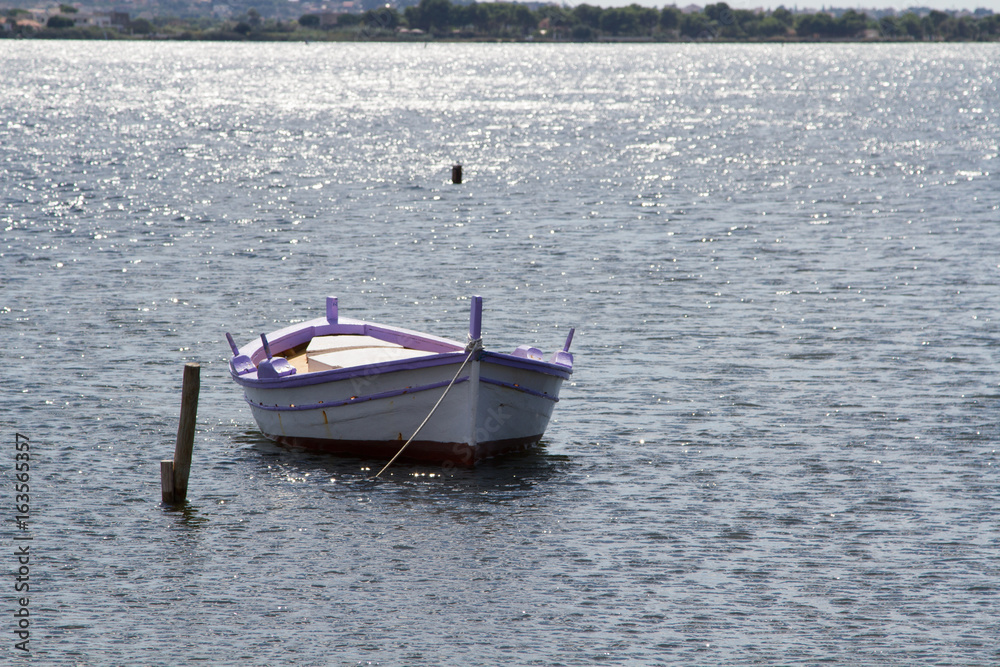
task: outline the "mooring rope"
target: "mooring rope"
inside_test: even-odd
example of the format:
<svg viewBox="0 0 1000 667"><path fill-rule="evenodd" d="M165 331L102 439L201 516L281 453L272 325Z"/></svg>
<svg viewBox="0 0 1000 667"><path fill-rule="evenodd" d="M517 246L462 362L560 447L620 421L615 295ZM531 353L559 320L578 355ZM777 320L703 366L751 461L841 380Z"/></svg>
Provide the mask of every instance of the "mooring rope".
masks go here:
<svg viewBox="0 0 1000 667"><path fill-rule="evenodd" d="M468 354L453 378L427 416L417 428L415 432L392 458L375 476L376 479L387 469L391 466L418 434L440 405L450 389L454 385L465 366L476 352L482 349L482 338L471 340L467 346L466 350Z"/></svg>

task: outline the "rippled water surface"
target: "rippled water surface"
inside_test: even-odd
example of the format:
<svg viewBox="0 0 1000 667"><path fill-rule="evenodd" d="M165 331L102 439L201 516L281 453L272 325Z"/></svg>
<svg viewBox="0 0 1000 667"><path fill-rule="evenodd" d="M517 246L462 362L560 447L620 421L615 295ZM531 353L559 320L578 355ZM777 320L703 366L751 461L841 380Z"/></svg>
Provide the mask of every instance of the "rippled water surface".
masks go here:
<svg viewBox="0 0 1000 667"><path fill-rule="evenodd" d="M6 543L0 566L13 573L14 433L31 437L31 650L43 664L562 665L613 664L995 664L999 662L1000 235L1000 49L995 45L323 45L113 44L0 40L0 330L3 342L0 466ZM484 295L486 345L503 351L528 342L551 352L575 325L576 366L540 451L462 471L400 465L387 480L367 481L374 463L289 452L260 437L227 367L226 330L241 339L322 313L325 295L339 295L343 314L464 337L469 294ZM160 506L158 461L172 454L185 361L202 363L202 387L189 502L182 512ZM8 612L1 655L18 654ZM464 164L465 184L449 184L451 164ZM15 609L12 578L6 579L3 606Z"/></svg>

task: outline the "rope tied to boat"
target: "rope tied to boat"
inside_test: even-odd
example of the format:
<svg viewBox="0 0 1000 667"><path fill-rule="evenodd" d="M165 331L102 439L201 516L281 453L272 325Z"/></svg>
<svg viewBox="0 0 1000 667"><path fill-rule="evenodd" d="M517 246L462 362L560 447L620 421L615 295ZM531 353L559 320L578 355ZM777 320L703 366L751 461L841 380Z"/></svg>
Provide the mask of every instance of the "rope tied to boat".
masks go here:
<svg viewBox="0 0 1000 667"><path fill-rule="evenodd" d="M455 384L464 368L477 352L483 349L482 338L471 339L471 337L465 349L467 354L455 375L429 413L417 428L413 434L393 457L389 461L375 476L376 479L391 466L415 438L441 404L451 388Z"/></svg>

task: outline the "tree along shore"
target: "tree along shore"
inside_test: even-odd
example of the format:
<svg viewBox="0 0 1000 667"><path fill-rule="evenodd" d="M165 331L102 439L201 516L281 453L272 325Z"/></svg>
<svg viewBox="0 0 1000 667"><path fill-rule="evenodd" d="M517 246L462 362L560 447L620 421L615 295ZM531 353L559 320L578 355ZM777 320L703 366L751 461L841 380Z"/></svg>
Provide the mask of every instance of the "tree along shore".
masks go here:
<svg viewBox="0 0 1000 667"><path fill-rule="evenodd" d="M702 11L686 13L672 6L661 9L637 6L606 8L585 4L570 8L548 5L533 10L522 4L499 2L454 4L449 0L421 0L419 5L407 7L401 12L389 6L361 13L332 15L304 14L297 20L268 19L253 9L231 20L170 18L136 19L117 29L81 26L74 20L72 7L63 5L64 12L49 17L45 26L17 20L25 10L9 10L0 36L15 37L94 39L158 39L260 41L435 41L648 42L720 41L725 42L901 41L1000 41L1000 15L964 16L934 10L922 16L913 12L877 18L849 9L837 16L824 12L796 14L782 7L770 12L734 9L724 2L707 5Z"/></svg>

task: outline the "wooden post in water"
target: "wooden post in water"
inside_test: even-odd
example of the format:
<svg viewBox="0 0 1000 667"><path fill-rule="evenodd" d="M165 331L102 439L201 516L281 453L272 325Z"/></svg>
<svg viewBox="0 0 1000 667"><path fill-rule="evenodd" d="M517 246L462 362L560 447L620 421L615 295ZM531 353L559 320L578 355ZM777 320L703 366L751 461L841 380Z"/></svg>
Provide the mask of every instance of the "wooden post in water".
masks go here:
<svg viewBox="0 0 1000 667"><path fill-rule="evenodd" d="M452 180L453 184L462 184L462 165L458 164L452 167Z"/></svg>
<svg viewBox="0 0 1000 667"><path fill-rule="evenodd" d="M192 456L200 382L200 363L186 363L184 370L182 392L181 411L173 461L161 461L161 490L164 503L183 503L186 498Z"/></svg>
<svg viewBox="0 0 1000 667"><path fill-rule="evenodd" d="M174 504L174 491L173 487L174 471L172 460L161 460L160 465L162 502L165 504Z"/></svg>

